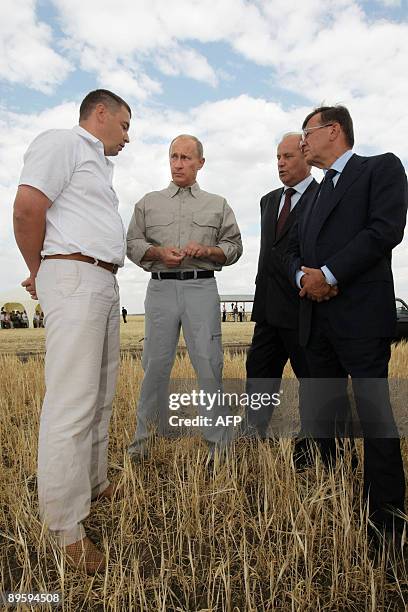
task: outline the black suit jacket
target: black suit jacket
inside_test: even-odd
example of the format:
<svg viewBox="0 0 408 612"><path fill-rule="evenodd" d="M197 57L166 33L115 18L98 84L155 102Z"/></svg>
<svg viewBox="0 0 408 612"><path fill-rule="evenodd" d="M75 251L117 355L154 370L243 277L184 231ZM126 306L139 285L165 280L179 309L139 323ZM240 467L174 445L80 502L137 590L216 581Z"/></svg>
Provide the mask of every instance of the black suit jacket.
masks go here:
<svg viewBox="0 0 408 612"><path fill-rule="evenodd" d="M284 188L274 190L262 197L260 202L261 212L261 241L256 282L256 288L251 319L259 323L264 321L273 326L291 329L296 329L298 325L299 313L298 315L299 303L298 291L293 287L288 278L288 271L285 266L284 259L288 243L289 232L295 221L296 217L309 199L313 200L318 188L318 184L314 179L299 200L295 207L290 213L279 239L276 238L276 229L279 206Z"/></svg>
<svg viewBox="0 0 408 612"><path fill-rule="evenodd" d="M391 153L370 157L352 156L340 176L329 204L322 212L311 202L305 207L291 231L288 248L288 265L290 272L290 279L295 285L295 274L301 265L318 268L326 264L338 282L339 294L331 300L317 304L306 298L300 300L300 340L302 345L306 345L309 337L313 308L326 315L335 334L344 338L389 337L394 336L396 321L395 301L391 263L391 251L403 238L408 200L406 175L400 160Z"/></svg>

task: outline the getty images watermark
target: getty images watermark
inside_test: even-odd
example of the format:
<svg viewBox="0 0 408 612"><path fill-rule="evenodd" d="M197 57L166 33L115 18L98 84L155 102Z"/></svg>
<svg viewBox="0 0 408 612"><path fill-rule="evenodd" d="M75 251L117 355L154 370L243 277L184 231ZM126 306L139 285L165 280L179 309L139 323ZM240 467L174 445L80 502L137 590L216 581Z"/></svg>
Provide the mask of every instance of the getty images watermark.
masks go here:
<svg viewBox="0 0 408 612"><path fill-rule="evenodd" d="M264 407L275 407L280 405L282 391L270 394L268 393L230 393L219 390L211 393L201 390L193 390L188 393L173 393L169 394L169 410L176 411L182 408L195 407L199 407L203 408L207 411L219 410L223 413L214 418L208 415L198 415L194 417L188 417L176 415L169 416L169 425L173 427L179 427L183 426L187 427L238 426L242 421L242 416L235 414L226 414L226 408L236 408L243 407L254 410L258 410Z"/></svg>

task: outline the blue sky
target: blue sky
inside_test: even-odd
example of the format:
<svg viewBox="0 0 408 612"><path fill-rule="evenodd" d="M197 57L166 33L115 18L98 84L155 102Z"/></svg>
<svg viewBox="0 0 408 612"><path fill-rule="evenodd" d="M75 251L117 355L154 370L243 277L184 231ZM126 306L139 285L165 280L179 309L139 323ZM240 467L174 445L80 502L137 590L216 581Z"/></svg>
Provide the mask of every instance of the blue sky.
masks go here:
<svg viewBox="0 0 408 612"><path fill-rule="evenodd" d="M324 4L315 0L219 0L179 0L169 3L164 0L37 0L3 0L0 9L0 121L3 137L0 146L0 198L5 211L5 222L0 229L0 239L5 247L0 258L0 287L13 289L25 276L25 265L12 241L11 210L25 149L36 134L50 127L68 128L76 123L79 103L88 90L103 86L115 91L128 100L134 110L129 147L115 160L115 186L120 198L122 216L127 223L135 203L147 191L165 186L168 181L167 143L179 132L193 132L203 140L207 161L198 178L202 188L224 195L233 207L242 230L245 251L240 263L219 275L220 293L252 293L259 246L259 197L279 185L275 157L276 146L283 133L299 129L303 118L315 104L342 102L349 107L355 122L356 153L371 154L392 150L408 165L408 119L403 102L408 99L408 84L405 77L408 52L407 1L383 0L374 1L336 0ZM130 311L141 311L147 275L128 261L119 276L123 299ZM394 251L394 270L397 292L408 299L408 249L406 241Z"/></svg>

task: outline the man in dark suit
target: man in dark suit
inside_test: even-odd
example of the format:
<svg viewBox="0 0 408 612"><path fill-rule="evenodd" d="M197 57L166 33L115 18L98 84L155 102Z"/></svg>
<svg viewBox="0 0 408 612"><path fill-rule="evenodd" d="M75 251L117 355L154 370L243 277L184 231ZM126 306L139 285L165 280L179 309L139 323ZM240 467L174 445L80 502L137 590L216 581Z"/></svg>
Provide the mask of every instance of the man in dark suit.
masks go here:
<svg viewBox="0 0 408 612"><path fill-rule="evenodd" d="M404 511L405 481L398 434L390 402L387 377L390 354L390 341L395 332L396 318L391 260L391 251L403 238L408 198L406 176L400 160L391 153L366 158L352 153L354 138L352 120L346 107L318 107L305 118L303 125L302 149L307 162L324 170L325 178L314 202L309 202L291 233L288 250L290 277L300 290L300 339L304 346L313 383L311 408L314 421L314 435L318 440L323 458L328 464L335 460L336 446L334 437L348 435L347 425L346 390L348 375L352 378L356 406L364 438L364 492L369 504L369 516L376 527L389 533L402 526L402 522L389 509Z"/></svg>
<svg viewBox="0 0 408 612"><path fill-rule="evenodd" d="M279 391L284 366L289 359L296 376L300 379L299 402L301 421L304 396L304 385L302 380L309 376L304 350L299 344L298 333L299 300L298 293L289 282L287 270L283 263L288 241L289 231L299 210L305 205L306 201L314 196L318 188L318 184L310 174L310 166L306 161L300 148L300 134L289 134L284 136L277 149L278 173L284 186L267 193L261 200L261 242L253 310L251 319L256 322L253 337L246 364L248 394L259 392L275 393ZM265 439L272 414L272 406L264 406L257 410L249 407L247 411L247 433Z"/></svg>

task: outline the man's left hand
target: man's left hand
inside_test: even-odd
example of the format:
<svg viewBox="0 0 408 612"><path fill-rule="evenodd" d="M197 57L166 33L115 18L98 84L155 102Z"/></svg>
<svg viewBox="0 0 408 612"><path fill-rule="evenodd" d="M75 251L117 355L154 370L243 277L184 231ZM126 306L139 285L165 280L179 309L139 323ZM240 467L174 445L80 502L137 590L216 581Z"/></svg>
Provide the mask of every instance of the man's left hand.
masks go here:
<svg viewBox="0 0 408 612"><path fill-rule="evenodd" d="M298 295L302 298L307 297L313 301L317 301L319 302L330 299L336 296L338 292L337 287L333 287L327 283L326 279L321 269L309 268L302 265L301 270L305 273L301 280L302 288Z"/></svg>
<svg viewBox="0 0 408 612"><path fill-rule="evenodd" d="M190 257L201 258L209 258L211 254L211 248L207 246L201 244L194 241L190 241L182 250L186 255Z"/></svg>

